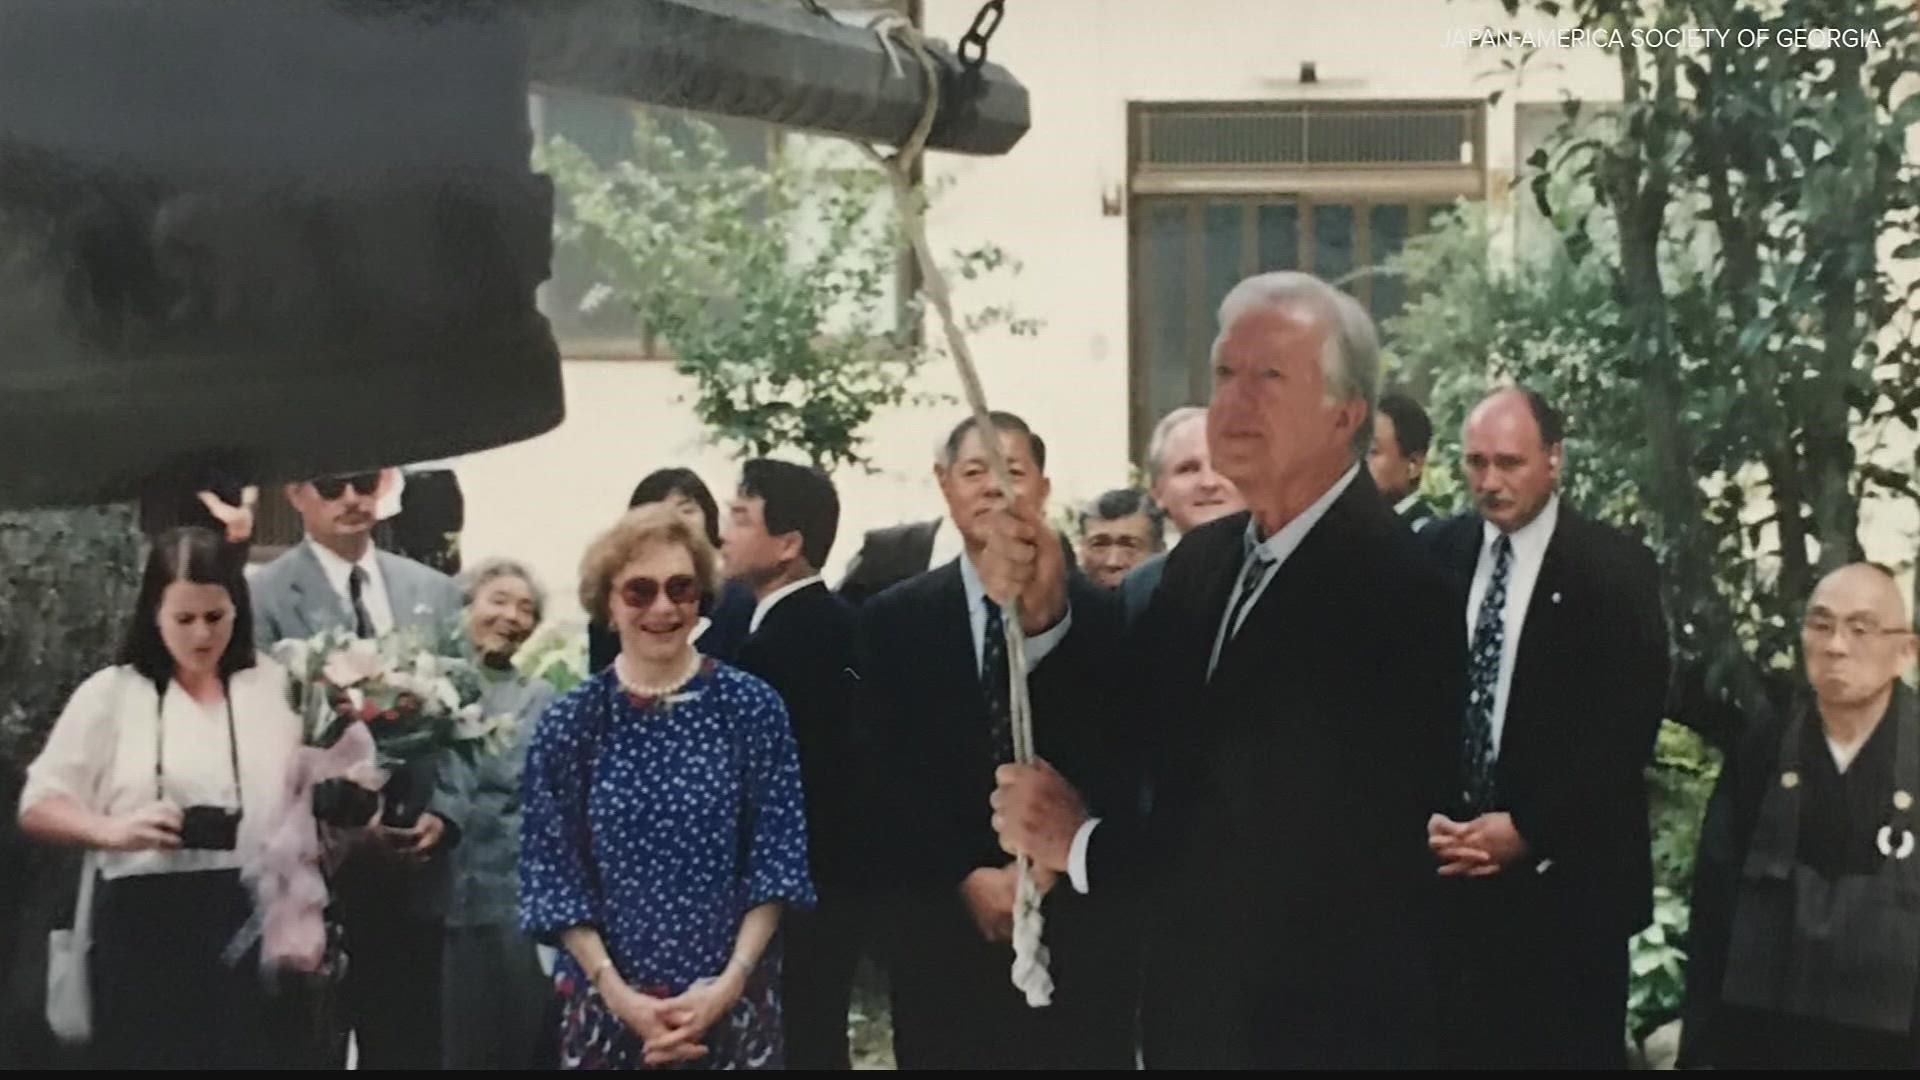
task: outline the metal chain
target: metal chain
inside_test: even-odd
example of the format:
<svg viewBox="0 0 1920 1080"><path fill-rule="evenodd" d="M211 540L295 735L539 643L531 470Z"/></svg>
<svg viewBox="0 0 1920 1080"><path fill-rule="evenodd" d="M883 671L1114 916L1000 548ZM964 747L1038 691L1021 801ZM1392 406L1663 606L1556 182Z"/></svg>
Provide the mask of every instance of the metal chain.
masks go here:
<svg viewBox="0 0 1920 1080"><path fill-rule="evenodd" d="M968 73L977 71L987 58L988 44L1004 18L1005 0L986 0L977 14L970 28L961 41L958 50L958 55Z"/></svg>

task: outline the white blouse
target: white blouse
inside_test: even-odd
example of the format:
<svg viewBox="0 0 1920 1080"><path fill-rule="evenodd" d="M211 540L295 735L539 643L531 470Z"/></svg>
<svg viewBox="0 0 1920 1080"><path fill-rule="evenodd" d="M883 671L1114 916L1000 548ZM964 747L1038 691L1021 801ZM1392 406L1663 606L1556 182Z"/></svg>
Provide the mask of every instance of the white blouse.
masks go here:
<svg viewBox="0 0 1920 1080"><path fill-rule="evenodd" d="M53 728L45 747L28 769L20 801L22 810L51 795L64 795L98 813L116 817L152 803L156 796L156 751L164 747L163 791L176 806L206 805L235 806L236 796L225 704L202 705L171 681L162 699L151 681L126 664L98 671L76 690ZM254 667L234 674L229 685L239 766L240 828L235 851L100 852L101 873L108 879L135 875L239 868L259 844L265 827L283 802L289 765L302 742L301 723L287 702L285 669L262 656Z"/></svg>

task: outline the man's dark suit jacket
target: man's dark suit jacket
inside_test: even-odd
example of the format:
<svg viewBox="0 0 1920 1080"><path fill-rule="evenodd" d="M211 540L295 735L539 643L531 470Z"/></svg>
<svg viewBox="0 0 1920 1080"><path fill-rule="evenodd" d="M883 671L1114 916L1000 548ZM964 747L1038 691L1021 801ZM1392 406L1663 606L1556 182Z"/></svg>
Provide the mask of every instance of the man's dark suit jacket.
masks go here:
<svg viewBox="0 0 1920 1080"><path fill-rule="evenodd" d="M936 532L942 521L937 518L928 520L871 530L865 534L862 545L848 565L838 589L840 597L856 607L886 588L928 571Z"/></svg>
<svg viewBox="0 0 1920 1080"><path fill-rule="evenodd" d="M1098 908L1061 879L1044 904L1058 994L1050 1009L1028 1009L1010 983L1011 946L983 941L959 896L962 882L974 869L1006 865L987 812L996 764L987 706L978 673L960 565L957 560L882 591L859 610L858 669L884 752L880 769L887 785L874 826L881 829L890 858L896 1048L903 1067L1130 1066L1131 935L1112 930L1125 906L1117 901ZM1117 717L1105 685L1118 655L1119 604L1111 594L1074 574L1071 603L1088 614L1029 675L1037 750L1103 809L1137 797L1130 741L1110 731Z"/></svg>
<svg viewBox="0 0 1920 1080"><path fill-rule="evenodd" d="M1436 522L1437 514L1432 505L1422 498L1416 498L1414 502L1408 505L1405 510L1397 512L1399 519L1413 531L1418 532Z"/></svg>
<svg viewBox="0 0 1920 1080"><path fill-rule="evenodd" d="M1425 827L1431 808L1452 779L1465 677L1464 627L1448 587L1362 471L1277 571L1208 679L1208 658L1245 555L1246 511L1195 529L1168 555L1161 587L1129 633L1130 668L1109 667L1106 680L1132 679L1153 793L1149 817L1108 816L1092 835L1087 862L1092 896L1138 888L1151 894L1142 1021L1150 1067L1420 1066L1432 1061L1434 1007L1428 939L1434 891ZM1084 630L1078 605L1070 638Z"/></svg>
<svg viewBox="0 0 1920 1080"><path fill-rule="evenodd" d="M871 747L860 726L855 704L854 611L818 581L781 599L739 647L736 666L764 679L784 700L799 749L807 820L809 868L821 893L842 892L858 882L870 852L859 845L871 825L859 816L858 788L871 776Z"/></svg>
<svg viewBox="0 0 1920 1080"><path fill-rule="evenodd" d="M1611 934L1617 942L1646 926L1651 916L1651 866L1645 770L1661 720L1668 682L1668 650L1655 561L1647 548L1610 528L1582 517L1562 502L1521 630L1495 773L1497 808L1508 811L1537 859L1552 859L1531 905L1531 916L1553 921L1571 934ZM1430 525L1418 535L1455 582L1455 618L1464 629L1468 598L1484 535L1483 519L1467 514Z"/></svg>

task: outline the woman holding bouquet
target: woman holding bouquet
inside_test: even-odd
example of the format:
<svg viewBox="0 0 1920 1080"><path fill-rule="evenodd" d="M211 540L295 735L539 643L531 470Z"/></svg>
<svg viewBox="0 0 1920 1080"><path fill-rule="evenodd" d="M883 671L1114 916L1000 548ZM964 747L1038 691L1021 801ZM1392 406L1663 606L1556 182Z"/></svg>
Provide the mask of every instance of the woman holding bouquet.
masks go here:
<svg viewBox="0 0 1920 1080"><path fill-rule="evenodd" d="M301 723L286 703L283 669L254 653L248 590L233 552L209 529L172 528L155 539L117 664L94 674L76 690L27 774L18 816L23 832L40 841L87 849L99 878L92 908L92 1042L97 1066L199 1068L298 1064L306 1052L288 1002L274 998L262 981L256 948L230 966L221 955L253 914L253 899L239 875L279 814L287 770L302 742Z"/></svg>
<svg viewBox="0 0 1920 1080"><path fill-rule="evenodd" d="M777 927L783 904L812 905L797 749L782 701L763 681L697 653L689 641L702 598L715 587L715 553L706 536L666 506L634 509L591 545L582 561L581 599L589 614L616 628L622 646L616 661L552 705L538 724L526 766L520 871L521 924L529 933L564 946L555 981L565 1005L561 1029L562 1065L574 1068L633 1068L682 1064L711 1068L768 1068L782 1065Z"/></svg>
<svg viewBox="0 0 1920 1080"><path fill-rule="evenodd" d="M443 968L443 1050L446 1068L525 1069L551 1066L551 1062L535 1062L536 1047L551 1041L546 1026L552 993L531 941L519 930L517 885L522 771L534 726L554 696L550 683L519 674L512 659L542 620L546 596L528 569L517 561L495 557L473 568L460 578L464 607L465 650L486 684L478 705L487 717L512 717L514 734L503 752L483 755L474 763L468 829L453 855L453 890L449 904Z"/></svg>

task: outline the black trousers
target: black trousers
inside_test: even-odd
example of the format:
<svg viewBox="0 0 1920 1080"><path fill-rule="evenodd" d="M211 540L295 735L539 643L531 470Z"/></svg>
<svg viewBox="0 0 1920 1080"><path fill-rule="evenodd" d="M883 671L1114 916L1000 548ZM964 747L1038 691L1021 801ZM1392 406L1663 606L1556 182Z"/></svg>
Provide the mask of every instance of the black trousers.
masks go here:
<svg viewBox="0 0 1920 1080"><path fill-rule="evenodd" d="M789 909L783 914L780 933L783 939L782 1004L787 1069L846 1070L851 1068L848 1028L852 983L862 947L866 911L856 900L822 897L820 904L812 910Z"/></svg>
<svg viewBox="0 0 1920 1080"><path fill-rule="evenodd" d="M445 930L444 919L421 917L410 912L404 878L406 868L350 863L339 883L339 910L346 933L348 968L342 991L345 1017L354 1032L358 1069L441 1069L443 1019L441 993Z"/></svg>
<svg viewBox="0 0 1920 1080"><path fill-rule="evenodd" d="M896 1061L901 1069L1130 1069L1134 1067L1135 937L1117 937L1079 911L1073 920L1050 897L1045 935L1052 953L1050 971L1056 983L1051 1006L1031 1008L1011 982L1012 946L982 940L957 895L951 900L908 904L888 947Z"/></svg>
<svg viewBox="0 0 1920 1080"><path fill-rule="evenodd" d="M555 1056L541 1056L546 1043L552 1042L551 1001L555 998L551 980L542 973L534 944L509 923L492 923L447 927L442 990L444 1068L451 1069L542 1069L552 1067Z"/></svg>
<svg viewBox="0 0 1920 1080"><path fill-rule="evenodd" d="M1625 1019L1629 980L1627 938L1616 925L1586 925L1568 914L1564 882L1492 879L1451 883L1446 891L1440 957L1441 985L1439 1000L1442 1065L1454 1068L1588 1068L1618 1070L1626 1068Z"/></svg>
<svg viewBox="0 0 1920 1080"><path fill-rule="evenodd" d="M221 954L252 913L251 900L234 870L140 875L100 882L97 893L91 960L94 1030L92 1053L95 1066L110 1068L272 1068L297 1066L308 1062L291 997L271 991L260 973L257 946L232 966L222 963Z"/></svg>

